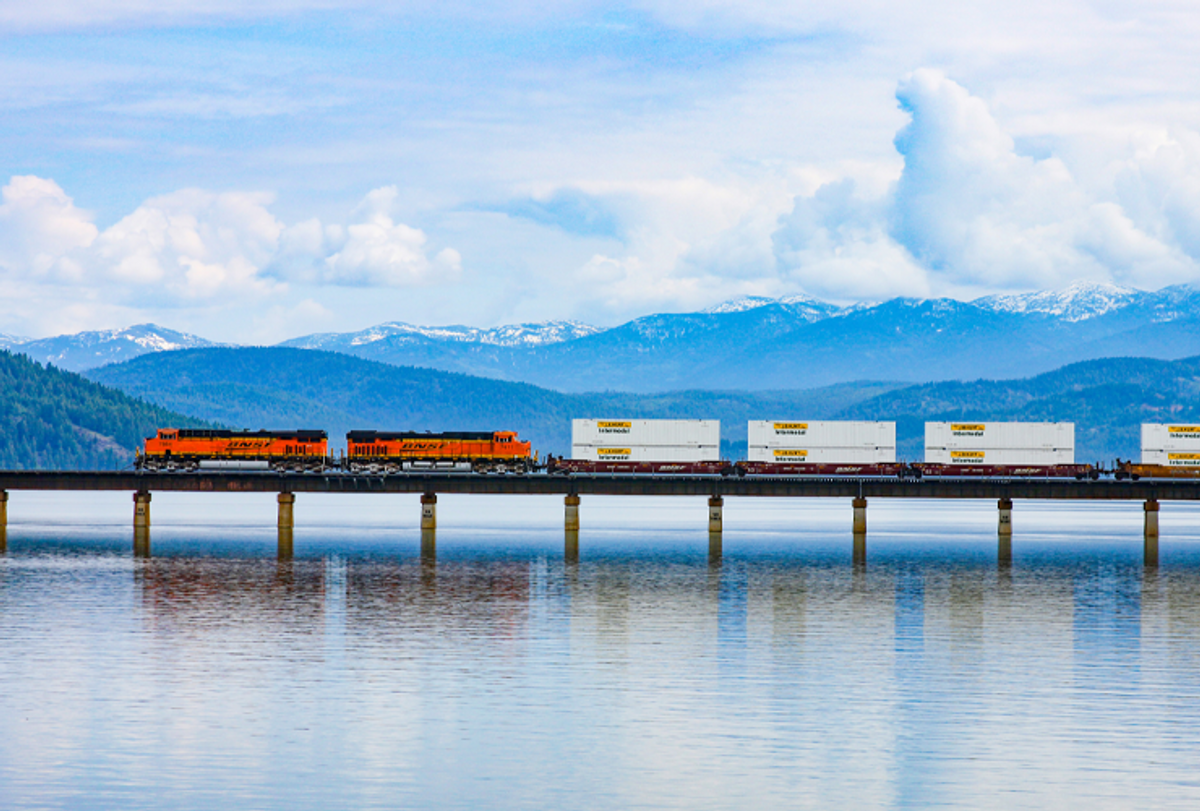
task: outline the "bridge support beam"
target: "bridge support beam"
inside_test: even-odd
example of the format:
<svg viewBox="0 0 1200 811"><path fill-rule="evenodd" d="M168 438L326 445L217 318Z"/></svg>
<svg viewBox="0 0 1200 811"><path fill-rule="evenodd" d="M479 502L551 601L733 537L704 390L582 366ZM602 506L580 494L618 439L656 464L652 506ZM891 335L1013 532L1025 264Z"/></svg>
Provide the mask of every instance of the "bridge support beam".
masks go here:
<svg viewBox="0 0 1200 811"><path fill-rule="evenodd" d="M579 508L581 501L580 497L576 494L570 494L564 497L564 528L566 532L578 532L580 528Z"/></svg>
<svg viewBox="0 0 1200 811"><path fill-rule="evenodd" d="M709 532L719 534L723 532L723 498L717 494L708 499L708 526Z"/></svg>
<svg viewBox="0 0 1200 811"><path fill-rule="evenodd" d="M280 492L277 497L278 507L278 518L277 525L280 530L292 530L294 527L294 512L295 494L288 492Z"/></svg>
<svg viewBox="0 0 1200 811"><path fill-rule="evenodd" d="M1004 537L1011 537L1012 533L1012 512L1013 504L1011 499L1007 498L1002 498L998 500L998 535Z"/></svg>
<svg viewBox="0 0 1200 811"><path fill-rule="evenodd" d="M435 493L424 493L421 497L420 501L421 505L421 512L420 527L422 531L431 530L436 530L437 523L436 518L436 511L437 497Z"/></svg>
<svg viewBox="0 0 1200 811"><path fill-rule="evenodd" d="M8 495L7 491L0 490L0 554L6 553L7 547L7 538L6 534L7 528L7 505Z"/></svg>
<svg viewBox="0 0 1200 811"><path fill-rule="evenodd" d="M865 535L867 528L866 515L867 499L861 496L853 499L852 503L853 509L853 533L856 535Z"/></svg>

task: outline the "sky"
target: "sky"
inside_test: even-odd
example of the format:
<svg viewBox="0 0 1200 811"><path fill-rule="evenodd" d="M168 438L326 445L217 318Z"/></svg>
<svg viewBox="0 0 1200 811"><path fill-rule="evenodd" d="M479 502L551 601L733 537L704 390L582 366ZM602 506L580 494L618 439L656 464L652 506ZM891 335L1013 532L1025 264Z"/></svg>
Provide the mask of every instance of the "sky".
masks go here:
<svg viewBox="0 0 1200 811"><path fill-rule="evenodd" d="M1013 2L644 0L621 4L577 0L509 3L297 0L14 0L0 6L0 333L34 337L152 322L215 340L266 344L313 332L358 330L385 321L483 326L568 318L606 327L650 312L691 311L744 295L807 295L841 303L903 297L959 297L1055 288L1083 279L1148 289L1200 281L1200 18L1192 0Z"/></svg>

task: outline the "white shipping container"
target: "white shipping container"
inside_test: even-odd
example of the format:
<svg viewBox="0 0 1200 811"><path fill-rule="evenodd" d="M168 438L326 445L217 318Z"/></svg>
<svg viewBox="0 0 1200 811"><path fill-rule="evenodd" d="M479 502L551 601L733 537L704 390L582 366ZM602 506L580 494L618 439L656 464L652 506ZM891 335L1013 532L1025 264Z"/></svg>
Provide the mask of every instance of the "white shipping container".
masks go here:
<svg viewBox="0 0 1200 811"><path fill-rule="evenodd" d="M692 446L720 446L720 420L659 420L637 419L574 419L572 423L572 444L580 446L646 447L657 446L687 447Z"/></svg>
<svg viewBox="0 0 1200 811"><path fill-rule="evenodd" d="M1147 451L1193 451L1200 452L1200 424L1141 424L1141 445L1144 463L1155 464L1155 462L1149 462L1144 458Z"/></svg>
<svg viewBox="0 0 1200 811"><path fill-rule="evenodd" d="M930 449L971 450L1011 449L1016 450L1061 450L1074 451L1074 424L1067 422L988 422L963 420L959 422L925 422L925 448Z"/></svg>
<svg viewBox="0 0 1200 811"><path fill-rule="evenodd" d="M720 460L719 445L671 446L647 446L608 444L604 445L572 445L572 458L577 460L623 462L699 462Z"/></svg>
<svg viewBox="0 0 1200 811"><path fill-rule="evenodd" d="M896 454L894 447L839 447L775 448L751 446L748 452L748 461L755 462L786 463L835 463L862 464L895 462Z"/></svg>
<svg viewBox="0 0 1200 811"><path fill-rule="evenodd" d="M895 449L895 422L850 421L757 420L748 422L748 443L750 447L781 448L871 448L882 447Z"/></svg>
<svg viewBox="0 0 1200 811"><path fill-rule="evenodd" d="M1188 451L1148 450L1143 449L1141 457L1142 464L1159 465L1170 467L1177 467L1196 468L1200 467L1200 452Z"/></svg>
<svg viewBox="0 0 1200 811"><path fill-rule="evenodd" d="M941 448L926 448L924 461L930 463L976 465L1034 465L1038 466L1074 464L1074 451L1069 449L981 449L965 450Z"/></svg>

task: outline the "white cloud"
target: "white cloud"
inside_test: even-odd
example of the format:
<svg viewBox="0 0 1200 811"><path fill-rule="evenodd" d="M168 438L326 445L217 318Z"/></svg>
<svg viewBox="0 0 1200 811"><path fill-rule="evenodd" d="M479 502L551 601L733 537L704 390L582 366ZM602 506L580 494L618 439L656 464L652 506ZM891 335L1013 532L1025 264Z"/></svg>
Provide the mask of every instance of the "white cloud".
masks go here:
<svg viewBox="0 0 1200 811"><path fill-rule="evenodd" d="M355 210L356 221L348 225L324 225L314 218L287 226L271 213L272 194L186 189L151 198L102 232L55 181L32 176L13 177L0 193L0 318L12 329L38 334L66 323L82 328L122 325L113 318L144 320L150 316L135 314L166 310L213 314L245 307L251 314L239 330L248 338L277 333L289 325L328 320L331 314L314 300L290 301L289 281L321 285L395 287L451 281L462 271L459 253L447 247L430 256L424 232L393 220L387 212L398 194L394 186L372 191Z"/></svg>
<svg viewBox="0 0 1200 811"><path fill-rule="evenodd" d="M850 181L827 182L815 194L797 197L792 213L782 219L774 240L781 267L811 293L841 296L917 295L1058 287L1076 279L1109 280L1148 288L1195 278L1198 269L1185 238L1197 230L1189 202L1200 189L1200 154L1188 157L1180 141L1160 147L1149 156L1131 156L1122 176L1125 194L1103 184L1078 182L1064 161L1053 155L1037 158L1019 154L1014 140L996 121L985 102L936 70L916 70L900 83L896 97L912 118L894 140L905 164L893 187L877 198L861 198ZM1120 203L1123 197L1139 204L1133 218Z"/></svg>
<svg viewBox="0 0 1200 811"><path fill-rule="evenodd" d="M266 264L275 252L283 226L265 207L272 201L271 195L247 193L216 193L191 189L153 198L101 234L88 258L106 277L141 290L146 297L158 297L162 290L182 299L202 299L224 294L265 294L273 291L275 284L259 275L259 268Z"/></svg>
<svg viewBox="0 0 1200 811"><path fill-rule="evenodd" d="M54 181L33 176L14 176L0 193L0 268L12 274L70 281L78 279L82 269L66 257L73 251L90 246L97 237L98 231L89 213L76 208L73 201Z"/></svg>

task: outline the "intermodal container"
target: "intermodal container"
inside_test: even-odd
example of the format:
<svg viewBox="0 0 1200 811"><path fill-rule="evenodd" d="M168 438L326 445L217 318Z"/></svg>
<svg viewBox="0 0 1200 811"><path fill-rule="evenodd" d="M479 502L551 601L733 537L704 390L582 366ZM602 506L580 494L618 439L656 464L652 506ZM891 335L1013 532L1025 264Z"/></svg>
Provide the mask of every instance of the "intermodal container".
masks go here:
<svg viewBox="0 0 1200 811"><path fill-rule="evenodd" d="M681 463L715 461L720 459L719 445L668 446L662 445L657 446L606 444L604 445L572 445L572 459L578 460L608 462L677 462Z"/></svg>
<svg viewBox="0 0 1200 811"><path fill-rule="evenodd" d="M1067 422L989 422L964 420L957 422L925 422L925 433L926 461L933 461L928 456L929 449L938 449L972 451L979 450L1035 450L1051 452L1066 450L1073 454L1074 448L1074 424Z"/></svg>
<svg viewBox="0 0 1200 811"><path fill-rule="evenodd" d="M1141 424L1141 447L1143 456L1142 463L1157 464L1161 462L1151 462L1145 457L1148 452L1200 452L1200 423L1190 424Z"/></svg>
<svg viewBox="0 0 1200 811"><path fill-rule="evenodd" d="M926 447L924 461L928 463L941 464L1002 466L1049 466L1074 464L1074 449L1039 449L1035 448L1015 449L962 449L932 448Z"/></svg>
<svg viewBox="0 0 1200 811"><path fill-rule="evenodd" d="M865 449L890 448L894 451L896 445L895 422L852 421L765 420L748 421L748 445L752 448L860 448Z"/></svg>
<svg viewBox="0 0 1200 811"><path fill-rule="evenodd" d="M572 446L613 447L685 447L720 446L720 420L662 420L640 419L575 419L572 423Z"/></svg>
<svg viewBox="0 0 1200 811"><path fill-rule="evenodd" d="M1182 451L1150 450L1142 449L1141 463L1148 465L1158 465L1176 468L1200 468L1200 451Z"/></svg>
<svg viewBox="0 0 1200 811"><path fill-rule="evenodd" d="M895 461L896 452L894 447L872 446L848 447L764 447L751 445L748 450L748 461L783 464L806 463L847 463L860 464L889 463Z"/></svg>

